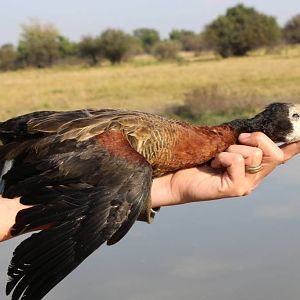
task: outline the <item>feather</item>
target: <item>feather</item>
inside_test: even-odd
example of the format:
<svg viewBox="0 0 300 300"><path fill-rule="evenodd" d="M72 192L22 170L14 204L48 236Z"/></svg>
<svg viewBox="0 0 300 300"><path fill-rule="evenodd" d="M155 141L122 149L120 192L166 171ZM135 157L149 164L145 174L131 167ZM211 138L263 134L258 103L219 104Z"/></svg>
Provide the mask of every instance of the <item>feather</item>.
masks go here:
<svg viewBox="0 0 300 300"><path fill-rule="evenodd" d="M19 245L16 249L8 270L9 280L6 291L8 295L12 293L12 300L25 299L40 299L84 260L88 256L116 233L114 240L122 238L136 220L143 204L149 197L152 178L152 169L145 159L133 149L125 138L121 135L118 140L120 152L118 156L112 155L112 144L108 138L95 138L84 141L72 140L56 145L49 143L52 138L44 137L26 147L15 158L15 162L3 177L6 182L3 194L6 198L20 196L21 203L35 206L21 211L17 214L16 222L11 231L12 235L17 235L46 225L51 227L34 234Z"/></svg>

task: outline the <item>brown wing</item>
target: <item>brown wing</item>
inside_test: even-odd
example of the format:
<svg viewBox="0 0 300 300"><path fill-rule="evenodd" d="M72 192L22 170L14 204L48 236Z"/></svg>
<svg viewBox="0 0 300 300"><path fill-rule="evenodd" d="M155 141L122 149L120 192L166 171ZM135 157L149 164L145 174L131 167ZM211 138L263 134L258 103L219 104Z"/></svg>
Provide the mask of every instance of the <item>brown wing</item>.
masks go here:
<svg viewBox="0 0 300 300"><path fill-rule="evenodd" d="M106 109L95 111L89 110L87 111L88 115L82 116L82 111L76 113L77 117L69 118L71 112L62 112L43 117L34 118L27 123L28 132L38 133L53 132L59 134L61 141L75 138L81 141L86 140L99 134L112 129L123 131L126 136L134 136L138 135L138 138L145 141L151 137L153 130L160 128L166 123L166 119L159 116L141 112L133 111Z"/></svg>
<svg viewBox="0 0 300 300"><path fill-rule="evenodd" d="M53 133L62 125L72 120L80 118L90 118L95 111L91 110L79 110L75 111L60 112L52 111L39 111L23 115L13 118L1 123L0 130L0 138L3 143L9 143L15 141L30 139L42 136L49 132ZM35 130L31 130L28 125L30 122L34 122L36 120L48 120L47 127L45 127L43 131L41 130L37 131Z"/></svg>
<svg viewBox="0 0 300 300"><path fill-rule="evenodd" d="M35 204L34 207L19 212L11 234L15 235L46 224L52 224L50 228L34 234L19 245L16 249L8 270L9 280L6 291L9 295L12 291L12 299L40 299L44 296L87 257L102 244L107 241L111 245L123 237L134 223L140 212L143 202L149 198L152 179L152 169L142 156L133 150L120 132L108 132L85 141L69 140L59 143L51 144L53 137L46 137L26 147L15 157L13 166L4 177L5 185L3 196L11 198L21 196L21 204Z"/></svg>
<svg viewBox="0 0 300 300"><path fill-rule="evenodd" d="M44 136L48 134L56 134L61 131L72 133L77 131L75 129L83 129L82 134L88 131L86 127L90 129L100 126L101 129L95 135L107 128L111 127L111 123L115 124L115 120L138 118L146 114L138 112L133 112L110 109L92 110L94 109L83 109L85 110L65 111L39 111L19 116L0 123L0 138L3 143L8 143L14 141L19 141Z"/></svg>
<svg viewBox="0 0 300 300"><path fill-rule="evenodd" d="M145 145L153 144L153 148L163 148L167 145L161 145L168 136L170 130L172 130L172 124L177 122L165 119L159 116L135 111L126 111L110 109L94 110L89 109L87 110L82 110L62 112L45 111L41 112L36 112L14 118L0 124L0 139L4 144L13 143L18 143L55 134L55 142L59 142L71 139L76 139L80 141L84 141L102 133L112 129L122 131L129 142L138 152L149 159L149 153L145 152ZM4 147L0 152L0 161L5 155L6 149ZM166 128L166 132L162 133ZM164 135L164 139L160 138ZM155 145L156 141L159 144ZM14 148L9 146L8 148Z"/></svg>

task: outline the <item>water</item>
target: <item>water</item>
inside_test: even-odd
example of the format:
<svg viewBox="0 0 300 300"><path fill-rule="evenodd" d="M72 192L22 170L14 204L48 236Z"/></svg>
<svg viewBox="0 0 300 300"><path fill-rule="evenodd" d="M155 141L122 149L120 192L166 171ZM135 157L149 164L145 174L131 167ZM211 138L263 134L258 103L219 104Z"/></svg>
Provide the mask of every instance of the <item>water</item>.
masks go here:
<svg viewBox="0 0 300 300"><path fill-rule="evenodd" d="M45 298L49 300L79 300L83 299L128 300L180 300L184 299L217 300L263 300L268 299L277 300L294 300L299 298L300 292L300 195L299 175L300 169L300 156L291 162L278 168L254 193L249 196L242 198L192 204L175 207L163 208L152 225L137 223L127 236L120 243L110 247L104 246L90 257ZM0 299L6 299L4 295L6 278L6 270L13 250L22 238L0 244Z"/></svg>

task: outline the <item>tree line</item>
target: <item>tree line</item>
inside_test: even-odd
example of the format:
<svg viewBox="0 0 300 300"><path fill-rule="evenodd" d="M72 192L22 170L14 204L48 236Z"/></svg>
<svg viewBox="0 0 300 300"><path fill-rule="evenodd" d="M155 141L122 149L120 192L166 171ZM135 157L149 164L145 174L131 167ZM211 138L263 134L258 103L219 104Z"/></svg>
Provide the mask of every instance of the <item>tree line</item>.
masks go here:
<svg viewBox="0 0 300 300"><path fill-rule="evenodd" d="M96 36L87 35L82 37L79 42L74 42L62 35L53 24L45 24L35 21L23 25L18 45L7 44L0 46L0 70L10 70L28 67L49 67L58 62L63 60L68 63L80 60L85 60L91 65L101 64L102 60L107 60L114 64L120 63L142 53L153 54L158 60L175 59L180 51L189 51L197 53L204 51L213 51L222 57L239 56L247 55L249 51L262 47L274 47L282 43L291 44L300 44L300 14L293 16L282 29L278 24L276 18L262 13L253 8L239 4L228 9L225 14L218 17L205 27L204 31L197 33L191 30L175 29L170 32L168 39L161 39L158 31L151 28L139 28L129 34L119 29L108 29Z"/></svg>

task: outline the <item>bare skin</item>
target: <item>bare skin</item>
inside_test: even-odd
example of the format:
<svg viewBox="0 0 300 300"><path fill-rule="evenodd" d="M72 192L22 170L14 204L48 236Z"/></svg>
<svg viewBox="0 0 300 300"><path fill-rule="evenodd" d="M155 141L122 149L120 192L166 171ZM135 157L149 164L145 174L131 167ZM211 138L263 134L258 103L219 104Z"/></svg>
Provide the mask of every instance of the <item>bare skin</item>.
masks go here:
<svg viewBox="0 0 300 300"><path fill-rule="evenodd" d="M243 196L248 194L259 185L261 181L279 165L287 161L300 152L300 142L282 146L280 148L262 133L253 133L251 134L241 134L239 138L241 145L233 145L228 148L226 152L222 152L212 161L211 166L192 168L178 171L174 173L158 178L154 179L151 194L153 207L165 206L182 204L192 202L196 202L233 197ZM10 232L11 228L15 222L15 218L18 212L23 209L28 207L20 203L18 199L8 199L0 198L0 242L11 238ZM261 163L263 166L263 170L255 174L249 174L245 172L245 166L256 166Z"/></svg>

